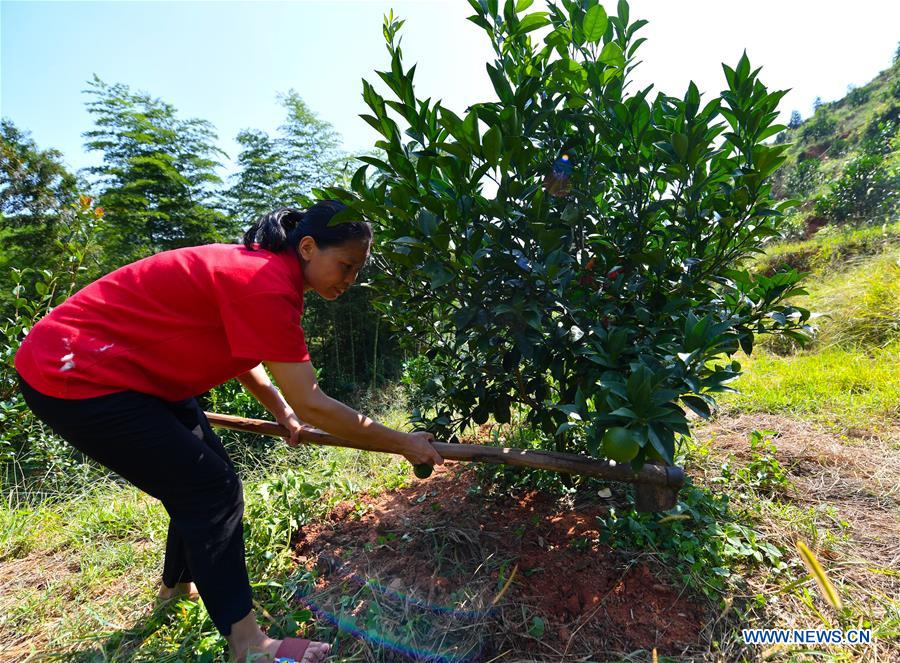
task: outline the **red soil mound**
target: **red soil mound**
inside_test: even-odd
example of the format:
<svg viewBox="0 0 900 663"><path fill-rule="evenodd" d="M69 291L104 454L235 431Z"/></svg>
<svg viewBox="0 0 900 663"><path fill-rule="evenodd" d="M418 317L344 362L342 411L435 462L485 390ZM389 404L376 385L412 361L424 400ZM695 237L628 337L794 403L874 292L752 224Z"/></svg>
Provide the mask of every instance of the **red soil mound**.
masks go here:
<svg viewBox="0 0 900 663"><path fill-rule="evenodd" d="M325 573L320 580L320 590L337 589L349 574L419 597L426 603L456 601L463 590L478 586L482 596L481 607L489 608L498 593L497 609L480 629L493 656L505 651L516 660L562 660L558 657L656 648L660 654L678 653L698 642L704 619L704 603L664 580L638 552L623 552L599 543L599 516L609 508L598 497L593 503L568 505L537 491L514 498L494 499L470 492L474 472L450 462L428 479L400 490L364 500L363 508L344 503L334 510L329 521L305 527L297 542L297 554L310 561L328 559L331 572L338 564L342 573ZM545 627L523 637L539 618ZM517 573L505 592L503 587L515 567Z"/></svg>

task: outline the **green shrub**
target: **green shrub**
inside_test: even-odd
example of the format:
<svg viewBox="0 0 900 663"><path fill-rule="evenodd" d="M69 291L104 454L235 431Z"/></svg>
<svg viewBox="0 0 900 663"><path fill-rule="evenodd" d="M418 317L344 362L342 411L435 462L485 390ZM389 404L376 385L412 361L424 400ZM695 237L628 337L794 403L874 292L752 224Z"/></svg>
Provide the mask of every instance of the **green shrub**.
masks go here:
<svg viewBox="0 0 900 663"><path fill-rule="evenodd" d="M492 417L503 424L520 412L549 449L598 453L604 430L627 425L639 436L641 448L634 465L640 465L651 448L671 462L676 433L687 434L686 408L708 417L713 400L741 370L729 357L742 346L751 351L754 335L772 331L805 339L807 311L781 306L781 299L797 292L798 273L754 277L738 268L738 261L777 236L785 207L772 200L769 178L783 162L787 145L773 146L766 140L785 128L774 123L782 91L768 91L744 54L735 67L723 66L728 91L703 103L693 82L681 97L635 90L627 83L644 21L634 21L624 0L611 17L597 1L548 3L546 11L523 13L514 5L472 0L473 22L484 30L498 57L487 67L498 99L473 104L463 115L415 95L414 68L405 68L398 36L402 22L389 15L382 26L390 56L390 69L378 73L391 92L386 99L366 80L362 92L371 113L362 117L377 130L385 158L359 157L365 165L353 175L350 192L328 188L315 193L348 203L343 220L365 217L377 224L378 255L402 269L375 282L380 306L405 337L427 347L425 355L437 371L440 408L425 422L436 434L447 435ZM534 30L552 29L538 40Z"/></svg>
<svg viewBox="0 0 900 663"><path fill-rule="evenodd" d="M830 114L823 110L818 110L803 126L801 133L802 139L806 141L819 140L833 136L836 132L837 124Z"/></svg>
<svg viewBox="0 0 900 663"><path fill-rule="evenodd" d="M870 91L866 88L858 88L851 85L845 98L851 107L857 107L866 103L870 97Z"/></svg>
<svg viewBox="0 0 900 663"><path fill-rule="evenodd" d="M807 213L802 211L794 211L786 216L783 224L780 230L781 236L781 240L786 242L799 240L804 237L807 231ZM801 268L797 271L804 271Z"/></svg>
<svg viewBox="0 0 900 663"><path fill-rule="evenodd" d="M900 106L893 106L877 117L872 119L867 126L863 137L862 146L863 152L867 154L886 155L900 147L897 143L898 133L900 133Z"/></svg>
<svg viewBox="0 0 900 663"><path fill-rule="evenodd" d="M424 413L438 405L439 384L440 377L431 362L424 355L417 355L404 362L400 382L403 386L411 407Z"/></svg>
<svg viewBox="0 0 900 663"><path fill-rule="evenodd" d="M55 435L31 413L20 393L14 365L15 354L29 329L54 306L60 303L81 285L88 268L86 264L95 249L94 228L96 220L102 216L102 209L93 207L93 199L82 195L77 202L69 206L60 217L61 230L52 269L12 269L13 314L0 325L0 442L0 467L4 491L16 490L34 499L56 494L73 485L83 485L106 473Z"/></svg>
<svg viewBox="0 0 900 663"><path fill-rule="evenodd" d="M833 159L846 155L852 144L845 138L841 137L838 137L831 141L828 150L828 156Z"/></svg>
<svg viewBox="0 0 900 663"><path fill-rule="evenodd" d="M820 172L821 161L817 158L811 158L799 161L796 165L789 169L784 181L785 191L788 197L805 198L818 188L822 178Z"/></svg>
<svg viewBox="0 0 900 663"><path fill-rule="evenodd" d="M852 160L846 167L840 180L831 186L831 191L816 203L816 211L838 223L857 221L879 222L896 209L900 190L900 176L890 172L884 159L879 154L864 154Z"/></svg>

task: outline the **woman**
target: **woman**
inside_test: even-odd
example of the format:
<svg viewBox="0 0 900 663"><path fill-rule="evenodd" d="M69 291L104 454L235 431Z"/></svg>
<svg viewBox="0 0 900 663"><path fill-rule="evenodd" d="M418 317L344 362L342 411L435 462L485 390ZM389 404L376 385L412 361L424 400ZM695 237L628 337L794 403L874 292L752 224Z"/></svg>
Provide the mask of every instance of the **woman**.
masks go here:
<svg viewBox="0 0 900 663"><path fill-rule="evenodd" d="M381 425L324 394L317 384L301 325L304 292L310 289L333 301L350 287L369 255L373 233L366 222L327 224L343 204L323 200L307 210L281 209L260 219L245 233L243 246L218 244L167 251L123 267L85 287L38 322L24 340L14 360L24 397L32 411L70 444L162 502L170 517L160 598L198 592L218 630L227 638L232 658L243 661L248 655L316 663L327 656L329 644L292 638L281 641L270 639L257 625L244 557L242 485L218 437L214 434L194 397L235 376L291 434L290 445L299 442L300 419L339 437L362 442L374 440L391 441L395 451L414 463L442 464L428 432L404 433ZM279 388L270 383L263 365L267 366Z"/></svg>

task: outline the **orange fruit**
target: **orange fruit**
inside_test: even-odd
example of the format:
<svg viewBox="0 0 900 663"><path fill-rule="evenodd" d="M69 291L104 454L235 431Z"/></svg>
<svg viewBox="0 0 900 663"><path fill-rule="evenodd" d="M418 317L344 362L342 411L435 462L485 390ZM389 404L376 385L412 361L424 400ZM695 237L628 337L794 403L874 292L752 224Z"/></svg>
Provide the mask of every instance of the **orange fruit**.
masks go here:
<svg viewBox="0 0 900 663"><path fill-rule="evenodd" d="M633 432L626 428L622 427L612 427L607 430L604 435L602 441L602 450L607 457L618 462L629 462L634 459L640 450L640 446Z"/></svg>

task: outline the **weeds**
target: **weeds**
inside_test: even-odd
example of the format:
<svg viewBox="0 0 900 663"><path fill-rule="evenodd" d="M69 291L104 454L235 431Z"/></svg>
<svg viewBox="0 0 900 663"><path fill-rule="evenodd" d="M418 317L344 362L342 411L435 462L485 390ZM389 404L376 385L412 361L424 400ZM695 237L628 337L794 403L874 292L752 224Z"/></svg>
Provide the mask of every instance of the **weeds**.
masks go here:
<svg viewBox="0 0 900 663"><path fill-rule="evenodd" d="M706 594L717 599L740 575L741 570L763 563L776 574L787 568L783 560L784 552L769 541L754 528L742 523L744 514L731 507L732 497L724 493L718 494L689 482L680 492L679 503L669 515L686 515L687 519L665 519L656 514L620 513L614 507L601 522L601 542L628 549L641 549L655 552L683 583L697 586Z"/></svg>
<svg viewBox="0 0 900 663"><path fill-rule="evenodd" d="M820 326L818 346L825 349L835 347L855 349L883 348L900 339L900 251L891 251L848 270L838 278L827 279L812 292L808 304L828 316Z"/></svg>
<svg viewBox="0 0 900 663"><path fill-rule="evenodd" d="M797 463L784 460L784 443L770 428L741 433L748 447L739 460L724 457L714 443L683 439L677 459L696 479L682 490L678 507L666 514L634 514L630 496L600 519L600 538L625 553L655 558L683 586L699 588L722 613L730 605L743 624L808 627L835 623L871 628L882 653L900 636L895 544L890 543L896 503L889 490L866 502L862 489L839 483L833 495L815 488L846 477L847 467L817 477L799 474ZM29 484L23 467L7 476L0 508L0 558L3 587L0 597L0 659L24 659L32 645L48 655L75 660L222 661L224 644L201 605L181 600L165 610L149 611L160 570L167 517L160 505L61 448L42 443L30 447L44 452L42 480ZM438 641L475 652L487 626L457 620L440 623L415 600L387 600L375 585L337 585L328 593L314 593L315 574L295 565L291 539L304 524L321 519L338 501L349 500L351 517L366 510L358 495L401 487L411 480L407 463L348 449L290 448L278 441L226 433L222 437L239 467L245 484L248 561L253 576L266 579L253 586L261 619L273 635L334 635L333 616L339 616L340 661L381 661L398 655L383 643L384 636L421 648ZM826 266L842 265L842 248L820 250L811 264L824 274L810 290L817 309L832 313L823 320L817 351L781 357L758 351L744 362L745 374L736 385L743 391L723 398L724 412L782 412L842 429L890 430L900 412L896 371L900 349L891 321L897 282L893 254L882 245L878 256L828 279ZM484 464L478 468L483 494L538 489L573 501L602 483ZM445 572L464 571L476 543L452 540L448 529L425 532L382 532L372 547L409 543L403 536L422 537ZM454 597L455 605L484 609L507 582L527 583L532 576L525 570L510 582L514 562L507 560L481 595ZM837 612L828 604L795 547L805 541L843 607ZM492 430L494 444L527 448L537 445L536 433L513 423ZM209 408L260 416L238 390L213 393ZM705 644L731 661L737 626L724 624ZM544 617L524 612L518 637L542 639L552 634ZM394 393L398 406L379 419L397 429L407 425L400 390ZM574 535L567 544L571 553L588 554L596 540ZM858 660L868 654L860 649L818 654L836 660ZM867 524L850 506L858 489L861 508L880 516ZM297 602L298 592L319 599L320 613ZM877 476L886 486L897 485L888 467ZM786 661L801 654L789 651L772 655ZM863 242L875 249L877 228ZM888 453L890 444L865 453ZM807 459L806 471L823 470ZM524 539L524 525L512 535Z"/></svg>
<svg viewBox="0 0 900 663"><path fill-rule="evenodd" d="M775 431L753 431L750 436L751 461L735 470L730 461L726 461L721 468L721 475L714 482L723 485L732 485L736 482L746 489L768 495L772 495L786 491L791 485L787 472L775 457L776 447L771 438Z"/></svg>

